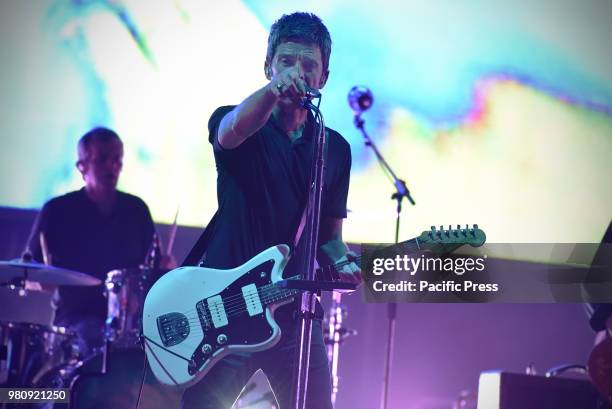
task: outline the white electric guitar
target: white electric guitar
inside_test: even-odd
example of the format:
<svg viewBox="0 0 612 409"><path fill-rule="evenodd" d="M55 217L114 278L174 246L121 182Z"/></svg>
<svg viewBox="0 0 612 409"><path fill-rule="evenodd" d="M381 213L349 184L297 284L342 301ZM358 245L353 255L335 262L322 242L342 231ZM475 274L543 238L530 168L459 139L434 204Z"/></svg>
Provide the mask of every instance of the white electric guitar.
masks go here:
<svg viewBox="0 0 612 409"><path fill-rule="evenodd" d="M289 246L277 245L260 253L241 266L228 270L223 270L199 267L180 267L165 274L152 287L146 297L143 310L143 334L147 358L154 375L162 384L187 386L197 382L223 357L234 352L251 352L269 349L280 340L281 331L273 316L277 307L293 300L300 290L279 287L274 283L283 280L282 273L289 259ZM412 250L429 250L441 253L450 251L464 244L479 246L485 242L485 233L474 224L473 228L425 231L417 238L398 244ZM317 270L317 276L336 276L342 265L336 264Z"/></svg>

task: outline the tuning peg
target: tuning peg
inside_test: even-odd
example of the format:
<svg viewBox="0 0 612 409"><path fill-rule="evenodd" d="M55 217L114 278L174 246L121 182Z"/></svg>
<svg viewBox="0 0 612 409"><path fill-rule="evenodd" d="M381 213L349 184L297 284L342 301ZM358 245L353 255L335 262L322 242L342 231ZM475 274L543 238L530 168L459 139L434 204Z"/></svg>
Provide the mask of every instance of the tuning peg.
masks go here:
<svg viewBox="0 0 612 409"><path fill-rule="evenodd" d="M435 226L431 226L431 230L428 233L429 238L433 240L435 239L435 232L436 234Z"/></svg>
<svg viewBox="0 0 612 409"><path fill-rule="evenodd" d="M476 224L473 225L473 230L478 230L478 225Z"/></svg>

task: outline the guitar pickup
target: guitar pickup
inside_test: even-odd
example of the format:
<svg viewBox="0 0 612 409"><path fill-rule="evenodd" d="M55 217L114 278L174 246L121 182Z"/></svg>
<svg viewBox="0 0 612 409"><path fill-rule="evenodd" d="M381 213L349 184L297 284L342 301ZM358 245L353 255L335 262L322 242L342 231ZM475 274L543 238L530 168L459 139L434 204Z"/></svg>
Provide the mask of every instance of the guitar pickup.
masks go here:
<svg viewBox="0 0 612 409"><path fill-rule="evenodd" d="M258 290L255 284L249 284L249 285L242 287L242 291L243 297L249 316L253 316L258 315L263 313L263 306L260 299L259 295Z"/></svg>
<svg viewBox="0 0 612 409"><path fill-rule="evenodd" d="M219 328L228 325L228 317L222 297L220 295L216 295L206 299L206 302L212 323L215 328Z"/></svg>

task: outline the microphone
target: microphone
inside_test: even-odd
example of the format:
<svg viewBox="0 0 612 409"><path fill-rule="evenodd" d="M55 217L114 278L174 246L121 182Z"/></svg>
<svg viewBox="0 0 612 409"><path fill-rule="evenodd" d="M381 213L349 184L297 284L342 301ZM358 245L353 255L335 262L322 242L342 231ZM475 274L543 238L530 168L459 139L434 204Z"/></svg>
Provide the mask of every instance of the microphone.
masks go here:
<svg viewBox="0 0 612 409"><path fill-rule="evenodd" d="M314 88L309 87L307 84L304 84L306 92L305 97L309 99L322 97L321 96L321 94L319 90Z"/></svg>
<svg viewBox="0 0 612 409"><path fill-rule="evenodd" d="M373 96L371 91L367 87L358 85L351 88L348 95L348 101L351 108L355 114L359 114L367 110L372 106L373 102Z"/></svg>
<svg viewBox="0 0 612 409"><path fill-rule="evenodd" d="M305 108L305 109L309 109L313 107L314 105L310 102L314 98L320 98L321 94L319 90L314 88L309 87L307 84L304 84L305 90L306 91L305 95L302 99L301 102L301 106Z"/></svg>

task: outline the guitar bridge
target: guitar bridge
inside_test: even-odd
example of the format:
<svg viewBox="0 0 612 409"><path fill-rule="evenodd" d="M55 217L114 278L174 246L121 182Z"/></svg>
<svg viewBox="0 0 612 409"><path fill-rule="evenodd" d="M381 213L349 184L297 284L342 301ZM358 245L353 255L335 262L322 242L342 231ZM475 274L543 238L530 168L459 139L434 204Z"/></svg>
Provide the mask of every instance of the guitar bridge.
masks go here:
<svg viewBox="0 0 612 409"><path fill-rule="evenodd" d="M196 307L198 315L203 331L206 332L211 329L211 320L210 315L208 312L205 302L205 300L200 300L196 305Z"/></svg>

